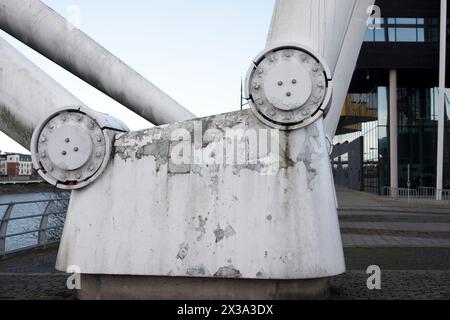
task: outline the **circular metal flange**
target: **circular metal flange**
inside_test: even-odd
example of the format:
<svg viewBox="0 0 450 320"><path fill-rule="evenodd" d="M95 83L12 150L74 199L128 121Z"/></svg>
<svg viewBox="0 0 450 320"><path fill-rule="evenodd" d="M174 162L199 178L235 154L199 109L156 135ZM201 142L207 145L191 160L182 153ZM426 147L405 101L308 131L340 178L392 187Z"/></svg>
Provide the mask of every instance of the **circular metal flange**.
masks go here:
<svg viewBox="0 0 450 320"><path fill-rule="evenodd" d="M31 149L34 166L42 177L51 184L63 189L79 189L86 186L100 175L106 167L111 153L111 137L103 129L94 113L84 108L68 108L57 111L53 114L36 129L33 134Z"/></svg>
<svg viewBox="0 0 450 320"><path fill-rule="evenodd" d="M329 69L326 63L309 49L292 44L286 44L281 46L267 49L257 56L246 77L246 96L256 116L264 123L272 127L284 130L291 130L304 127L312 123L327 112L331 101L332 83Z"/></svg>

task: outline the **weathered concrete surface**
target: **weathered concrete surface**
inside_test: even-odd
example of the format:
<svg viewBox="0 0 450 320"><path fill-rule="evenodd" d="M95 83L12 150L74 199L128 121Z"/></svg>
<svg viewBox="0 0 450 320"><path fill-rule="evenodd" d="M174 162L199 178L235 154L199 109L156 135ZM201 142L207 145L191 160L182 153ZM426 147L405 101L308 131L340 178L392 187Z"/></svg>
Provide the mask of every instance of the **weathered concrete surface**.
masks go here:
<svg viewBox="0 0 450 320"><path fill-rule="evenodd" d="M318 121L306 129L289 132L269 131L280 139L271 139L271 148L256 156L247 147L248 136L238 137L233 145L226 136L247 129L268 130L247 110L120 135L116 139L114 157L104 174L93 184L85 189L73 192L56 268L65 271L69 265L79 266L83 274L214 277L257 279L304 279L330 277L344 272L345 268L329 159L322 121ZM219 151L225 146L232 145L237 155L246 155L251 161L242 164L221 162L218 158L228 158ZM194 132L202 137L204 141L189 141ZM176 164L181 152L187 159L187 163Z"/></svg>
<svg viewBox="0 0 450 320"><path fill-rule="evenodd" d="M81 285L82 289L78 291L77 297L82 300L201 300L288 300L311 299L326 299L329 295L329 279L291 280L261 280L239 279L198 278L186 277L154 277L95 275L88 275L84 274L81 278Z"/></svg>

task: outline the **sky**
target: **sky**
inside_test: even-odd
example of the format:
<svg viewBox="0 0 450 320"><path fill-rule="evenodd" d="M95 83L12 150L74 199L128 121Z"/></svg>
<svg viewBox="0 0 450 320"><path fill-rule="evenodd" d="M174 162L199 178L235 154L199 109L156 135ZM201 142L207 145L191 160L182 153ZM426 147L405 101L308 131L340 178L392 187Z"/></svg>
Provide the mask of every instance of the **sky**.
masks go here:
<svg viewBox="0 0 450 320"><path fill-rule="evenodd" d="M69 0L43 0L46 4L66 18L79 23L80 29L199 117L237 110L240 108L240 82L245 76L252 60L264 47L271 20L275 0L229 0L225 1L197 0ZM107 113L122 120L133 130L151 127L150 123L136 115L105 95L0 30L0 36L6 40L92 109ZM0 150L10 152L29 152L0 132Z"/></svg>

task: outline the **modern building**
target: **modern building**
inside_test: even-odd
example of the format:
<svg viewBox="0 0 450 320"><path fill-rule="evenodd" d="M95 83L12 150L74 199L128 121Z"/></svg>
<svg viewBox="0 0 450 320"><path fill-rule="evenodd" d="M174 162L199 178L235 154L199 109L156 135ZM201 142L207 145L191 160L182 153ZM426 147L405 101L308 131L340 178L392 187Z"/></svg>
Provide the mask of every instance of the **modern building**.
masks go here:
<svg viewBox="0 0 450 320"><path fill-rule="evenodd" d="M333 162L335 180L336 184L380 194L386 191L385 187L395 186L390 177L398 177L398 188L436 187L437 175L439 66L440 40L440 0L379 0L375 3L380 9L380 18L375 22L379 24L375 29L368 29L360 55L334 143ZM446 89L444 144L444 158L443 189L450 189L450 90ZM450 88L450 63L448 59L450 52L450 18L447 22L447 48L446 87ZM396 136L390 134L391 120L397 132Z"/></svg>

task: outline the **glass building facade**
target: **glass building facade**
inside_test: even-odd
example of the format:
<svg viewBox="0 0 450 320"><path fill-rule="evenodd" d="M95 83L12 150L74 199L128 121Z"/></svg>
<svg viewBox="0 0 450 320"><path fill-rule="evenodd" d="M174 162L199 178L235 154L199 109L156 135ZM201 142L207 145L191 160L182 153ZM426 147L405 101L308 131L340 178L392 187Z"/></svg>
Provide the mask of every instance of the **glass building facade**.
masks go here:
<svg viewBox="0 0 450 320"><path fill-rule="evenodd" d="M407 188L409 175L411 188L424 187L434 187L436 182L437 146L438 88L398 88L398 161L399 187ZM365 191L382 194L385 187L390 185L389 106L389 95L387 87L378 87L368 94L351 94L352 101L366 104L368 109L376 110L377 120L360 123L360 130L350 133L336 136L334 143L339 144L353 141L363 136L362 177L362 187ZM450 189L450 100L450 89L446 89L446 115L444 161L444 189Z"/></svg>

